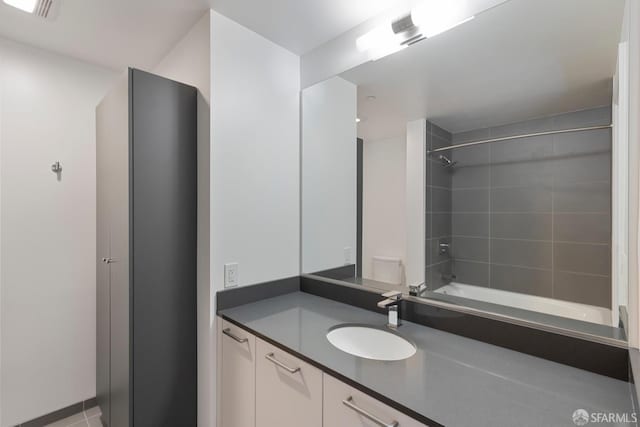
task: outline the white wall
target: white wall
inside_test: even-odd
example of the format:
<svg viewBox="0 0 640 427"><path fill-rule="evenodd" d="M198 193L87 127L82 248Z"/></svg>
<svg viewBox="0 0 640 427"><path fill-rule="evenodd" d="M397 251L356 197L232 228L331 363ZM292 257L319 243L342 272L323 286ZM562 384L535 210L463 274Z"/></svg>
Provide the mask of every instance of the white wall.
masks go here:
<svg viewBox="0 0 640 427"><path fill-rule="evenodd" d="M302 181L302 272L309 273L342 266L356 261L356 177L357 170L356 157L357 149L356 138L357 86L339 77L335 77L304 90L302 94ZM345 261L345 248L351 248L351 262Z"/></svg>
<svg viewBox="0 0 640 427"><path fill-rule="evenodd" d="M640 251L640 175L638 170L640 165L640 31L640 0L627 0L625 7L622 41L628 41L629 45L629 148L629 256L629 302L629 342L631 347L640 349L640 265L639 261ZM640 384L636 376L636 387Z"/></svg>
<svg viewBox="0 0 640 427"><path fill-rule="evenodd" d="M299 57L216 12L212 12L211 34L212 92L211 118L212 134L212 281L216 289L223 289L224 263L239 262L239 285L252 284L299 274Z"/></svg>
<svg viewBox="0 0 640 427"><path fill-rule="evenodd" d="M405 273L407 285L414 285L424 283L425 279L426 242L425 223L426 172L425 168L426 156L426 120L421 119L407 123L406 178L406 217L407 243Z"/></svg>
<svg viewBox="0 0 640 427"><path fill-rule="evenodd" d="M0 292L0 325L2 356L0 368L1 412L0 426L10 426L95 396L95 106L117 75L113 72L77 61L0 39L0 188L1 198L0 249L1 253ZM51 163L60 160L63 168L61 180L50 170Z"/></svg>
<svg viewBox="0 0 640 427"><path fill-rule="evenodd" d="M224 263L239 263L238 276L240 285L252 284L299 274L299 57L216 12L212 12L211 34L212 92L211 118L212 134L212 279L215 289L223 289Z"/></svg>
<svg viewBox="0 0 640 427"><path fill-rule="evenodd" d="M629 146L633 147L630 153L630 166L629 166L631 182L629 187L631 192L629 203L633 205L629 220L634 222L630 228L630 233L633 237L629 240L632 244L629 253L630 265L634 271L629 273L630 291L630 299L635 297L636 307L632 307L633 315L632 319L637 326L635 336L632 340L633 347L640 348L640 226L640 175L639 171L640 167L640 0L629 0L630 38L629 48L630 52L630 88L629 109L630 113L629 124ZM636 388L640 382L636 381Z"/></svg>
<svg viewBox="0 0 640 427"><path fill-rule="evenodd" d="M381 25L388 25L398 17L409 13L413 6L425 0L395 0L389 10L361 24L311 51L304 54L301 59L301 86L304 88L353 68L370 60L369 53L357 51L356 39ZM466 0L461 4L468 12L469 16L476 15L508 0ZM449 2L452 0L436 0L432 3Z"/></svg>
<svg viewBox="0 0 640 427"><path fill-rule="evenodd" d="M224 263L239 262L239 285L244 285L299 275L299 108L299 57L278 46L214 11L209 11L152 72L197 86L210 112L206 116L199 105L199 141L206 140L199 148L199 288L198 292L199 330L198 342L199 372L199 426L214 426L217 415L216 376L215 293L224 287ZM209 251L207 255L205 242L209 242Z"/></svg>
<svg viewBox="0 0 640 427"><path fill-rule="evenodd" d="M150 72L197 87L206 102L210 103L211 83L211 72L210 63L211 59L210 48L210 31L211 11L207 11L200 19L176 44Z"/></svg>
<svg viewBox="0 0 640 427"><path fill-rule="evenodd" d="M198 100L198 252L197 294L198 306L197 310L198 321L198 426L214 426L215 402L214 378L215 372L215 358L212 353L215 335L213 327L215 313L212 307L210 264L210 224L211 220L210 211L210 116L211 66L210 34L211 12L207 11L191 30L183 37L151 72L194 86L199 89Z"/></svg>
<svg viewBox="0 0 640 427"><path fill-rule="evenodd" d="M401 259L404 266L406 259L406 136L402 135L397 137L378 140L364 140L363 168L363 277L373 279L373 269L372 256L396 257Z"/></svg>

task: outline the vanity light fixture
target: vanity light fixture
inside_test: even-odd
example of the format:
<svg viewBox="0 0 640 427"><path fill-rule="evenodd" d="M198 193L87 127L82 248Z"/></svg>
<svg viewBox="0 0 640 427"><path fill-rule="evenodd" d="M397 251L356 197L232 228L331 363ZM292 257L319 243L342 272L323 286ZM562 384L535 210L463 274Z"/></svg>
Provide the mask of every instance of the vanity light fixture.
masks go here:
<svg viewBox="0 0 640 427"><path fill-rule="evenodd" d="M425 0L413 9L410 13L395 20L390 23L375 28L357 39L356 44L359 51L369 52L371 60L376 60L405 48L426 38L430 38L471 20L476 16L471 15L466 1L436 0Z"/></svg>
<svg viewBox="0 0 640 427"><path fill-rule="evenodd" d="M372 60L376 60L406 48L406 45L402 45L402 37L395 34L391 26L389 25L384 25L374 29L360 37L356 41L357 49L364 52L366 51L370 52Z"/></svg>
<svg viewBox="0 0 640 427"><path fill-rule="evenodd" d="M16 8L28 13L33 13L39 0L3 0L5 4Z"/></svg>
<svg viewBox="0 0 640 427"><path fill-rule="evenodd" d="M475 18L475 16L469 14L469 9L464 1L430 0L425 1L414 8L411 12L411 18L414 24L418 27L421 34L426 38L430 38L458 26Z"/></svg>

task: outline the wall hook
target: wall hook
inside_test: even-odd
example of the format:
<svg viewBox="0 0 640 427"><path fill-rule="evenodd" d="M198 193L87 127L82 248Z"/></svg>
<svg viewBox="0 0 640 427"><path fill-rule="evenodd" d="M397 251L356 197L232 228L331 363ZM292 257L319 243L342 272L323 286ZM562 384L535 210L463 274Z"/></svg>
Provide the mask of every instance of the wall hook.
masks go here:
<svg viewBox="0 0 640 427"><path fill-rule="evenodd" d="M52 164L51 169L56 174L61 172L62 171L62 167L59 161L56 161L56 162Z"/></svg>

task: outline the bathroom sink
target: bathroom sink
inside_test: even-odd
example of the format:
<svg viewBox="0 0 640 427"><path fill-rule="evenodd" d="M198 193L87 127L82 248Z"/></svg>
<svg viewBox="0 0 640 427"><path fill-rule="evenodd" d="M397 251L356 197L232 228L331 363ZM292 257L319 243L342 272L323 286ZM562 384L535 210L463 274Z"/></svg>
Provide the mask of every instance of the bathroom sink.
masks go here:
<svg viewBox="0 0 640 427"><path fill-rule="evenodd" d="M410 357L416 353L416 348L413 344L397 334L387 330L366 325L345 324L334 327L327 333L327 338L332 345L345 352L359 357L376 360L385 361L394 361L406 359Z"/></svg>

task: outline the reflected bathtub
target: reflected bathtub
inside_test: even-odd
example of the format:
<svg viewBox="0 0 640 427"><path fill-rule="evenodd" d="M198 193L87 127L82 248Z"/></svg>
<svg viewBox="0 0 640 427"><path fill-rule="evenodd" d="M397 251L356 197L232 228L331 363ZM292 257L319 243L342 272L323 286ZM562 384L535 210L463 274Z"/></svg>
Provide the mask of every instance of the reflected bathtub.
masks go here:
<svg viewBox="0 0 640 427"><path fill-rule="evenodd" d="M434 291L441 294L465 298L527 310L604 325L611 326L612 320L611 310L606 308L529 295L453 282Z"/></svg>

